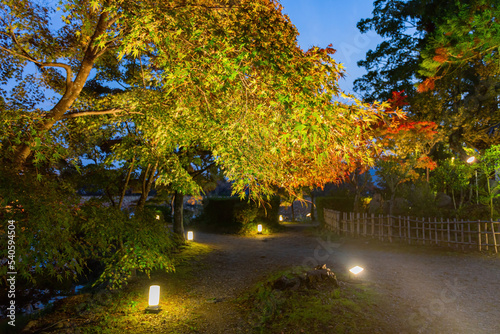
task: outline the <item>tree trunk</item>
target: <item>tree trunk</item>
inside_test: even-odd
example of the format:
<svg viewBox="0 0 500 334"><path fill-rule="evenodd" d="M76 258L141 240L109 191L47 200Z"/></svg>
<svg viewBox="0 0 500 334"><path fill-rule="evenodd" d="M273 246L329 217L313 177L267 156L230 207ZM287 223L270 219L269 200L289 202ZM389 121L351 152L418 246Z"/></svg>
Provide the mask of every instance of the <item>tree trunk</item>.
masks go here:
<svg viewBox="0 0 500 334"><path fill-rule="evenodd" d="M180 192L176 191L174 195L174 208L173 206L174 212L174 223L173 225L174 233L178 234L180 237L184 238L183 216L183 208L184 196L185 195Z"/></svg>
<svg viewBox="0 0 500 334"><path fill-rule="evenodd" d="M312 191L311 192L310 196L311 198L311 213L310 211L311 216L311 220L314 221L315 221L314 209L315 209L314 199L314 195Z"/></svg>
<svg viewBox="0 0 500 334"><path fill-rule="evenodd" d="M356 191L354 200L354 204L353 208L356 213L360 212L359 204L359 200L360 196L358 192L359 191Z"/></svg>
<svg viewBox="0 0 500 334"><path fill-rule="evenodd" d="M395 191L391 194L391 198L389 208L389 215L391 215L392 217L393 213L394 204L395 196Z"/></svg>
<svg viewBox="0 0 500 334"><path fill-rule="evenodd" d="M151 191L152 185L155 179L156 169L157 171L158 162L156 162L155 165L151 171L151 172L148 178L148 173L150 166L148 163L148 167L144 176L143 185L143 190L140 198L137 204L137 209L141 211L144 207L148 196L150 191Z"/></svg>
<svg viewBox="0 0 500 334"><path fill-rule="evenodd" d="M452 198L454 206L454 209L457 210L457 207L455 197L453 187L452 189Z"/></svg>
<svg viewBox="0 0 500 334"><path fill-rule="evenodd" d="M93 45L96 39L106 32L109 23L107 22L108 13L104 12L99 19L93 35L86 50L76 77L73 82L71 70L67 72L67 83L65 93L55 106L46 114L43 121L35 128L38 136L47 131L57 122L63 118L65 113L69 110L80 94L86 82L95 62L102 50ZM17 147L14 157L14 165L17 170L21 170L24 164L31 153L31 144L25 143Z"/></svg>
<svg viewBox="0 0 500 334"><path fill-rule="evenodd" d="M129 168L125 182L120 198L118 206L119 209L121 209L128 185L131 175L135 161L135 157L133 157L131 164Z"/></svg>

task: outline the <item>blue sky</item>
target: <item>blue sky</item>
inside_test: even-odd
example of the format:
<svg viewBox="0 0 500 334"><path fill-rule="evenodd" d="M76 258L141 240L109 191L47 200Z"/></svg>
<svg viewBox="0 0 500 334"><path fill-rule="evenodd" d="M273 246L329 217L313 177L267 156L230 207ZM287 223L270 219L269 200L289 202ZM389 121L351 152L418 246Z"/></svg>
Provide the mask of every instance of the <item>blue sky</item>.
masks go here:
<svg viewBox="0 0 500 334"><path fill-rule="evenodd" d="M300 34L298 38L299 45L304 49L314 46L326 47L330 42L337 51L333 56L336 61L343 64L347 74L346 78L340 81L340 86L346 93L354 93L352 86L354 80L365 73L364 69L357 66L357 61L364 59L367 51L376 47L382 40L377 34L372 31L362 35L356 27L357 22L363 18L370 18L373 7L373 0L279 0L284 8L283 12L289 16L292 22L297 28Z"/></svg>

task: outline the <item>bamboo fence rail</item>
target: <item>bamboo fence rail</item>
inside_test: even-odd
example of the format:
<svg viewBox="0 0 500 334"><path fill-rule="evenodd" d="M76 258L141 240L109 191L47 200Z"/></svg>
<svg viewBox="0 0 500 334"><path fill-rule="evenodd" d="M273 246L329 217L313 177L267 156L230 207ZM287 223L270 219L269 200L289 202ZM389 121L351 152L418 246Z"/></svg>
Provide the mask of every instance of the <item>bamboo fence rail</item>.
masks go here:
<svg viewBox="0 0 500 334"><path fill-rule="evenodd" d="M459 247L477 248L479 251L491 249L498 254L500 230L500 221L471 221L430 218L413 218L400 216L380 215L362 213L342 212L324 209L324 216L326 228L335 233L356 236L372 237L391 242L397 240L411 244L440 245Z"/></svg>

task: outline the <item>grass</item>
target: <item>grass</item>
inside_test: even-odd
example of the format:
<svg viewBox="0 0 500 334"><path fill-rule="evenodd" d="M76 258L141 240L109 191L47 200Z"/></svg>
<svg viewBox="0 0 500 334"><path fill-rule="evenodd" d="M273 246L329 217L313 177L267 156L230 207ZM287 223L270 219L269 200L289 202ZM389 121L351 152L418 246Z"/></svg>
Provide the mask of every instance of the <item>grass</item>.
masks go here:
<svg viewBox="0 0 500 334"><path fill-rule="evenodd" d="M319 283L317 289L302 288L295 291L286 290L282 291L272 289L272 282L283 275L290 277L301 272L301 268L296 268L289 270L276 272L250 290L245 296L240 299L241 305L246 305L246 311L256 333L375 333L382 332L377 313L376 295L368 286L361 284L350 284L343 281L344 277L339 277L340 287L336 288L330 283Z"/></svg>
<svg viewBox="0 0 500 334"><path fill-rule="evenodd" d="M203 256L212 251L210 247L194 242L190 242L175 255L176 271L171 273L159 272L152 273L150 278L140 275L132 280L127 286L122 289L113 291L105 290L92 291L60 300L53 306L51 311L45 313L28 325L39 332L59 332L96 333L124 333L132 331L136 333L151 333L161 328L163 333L181 333L197 331L195 326L197 299L192 293L186 283L194 277L194 271L201 263L193 264L192 261ZM161 312L157 314L146 313L148 289L151 284L159 284L161 288L160 304L162 308Z"/></svg>

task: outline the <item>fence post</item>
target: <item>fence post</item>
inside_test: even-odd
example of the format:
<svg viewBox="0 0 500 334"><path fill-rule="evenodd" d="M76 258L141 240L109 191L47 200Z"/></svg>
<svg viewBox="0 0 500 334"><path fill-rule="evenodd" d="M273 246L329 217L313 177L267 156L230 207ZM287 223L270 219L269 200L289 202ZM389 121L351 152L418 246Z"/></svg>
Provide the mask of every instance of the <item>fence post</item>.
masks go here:
<svg viewBox="0 0 500 334"><path fill-rule="evenodd" d="M401 243L402 239L402 228L401 221L401 217L399 214L398 218L398 222L399 234L399 240Z"/></svg>
<svg viewBox="0 0 500 334"><path fill-rule="evenodd" d="M363 213L363 236L366 237L367 233L367 213Z"/></svg>
<svg viewBox="0 0 500 334"><path fill-rule="evenodd" d="M464 227L463 220L462 218L462 223L458 225L460 225L461 237L462 250L464 250L465 243L464 236Z"/></svg>
<svg viewBox="0 0 500 334"><path fill-rule="evenodd" d="M423 245L425 245L426 241L426 233L425 224L426 226L425 222L425 218L422 218L422 231L423 235L422 240L423 238Z"/></svg>
<svg viewBox="0 0 500 334"><path fill-rule="evenodd" d="M375 216L373 212L371 215L371 236L372 238L375 237Z"/></svg>
<svg viewBox="0 0 500 334"><path fill-rule="evenodd" d="M434 219L435 238L435 244L438 245L438 222L436 216Z"/></svg>
<svg viewBox="0 0 500 334"><path fill-rule="evenodd" d="M493 240L494 245L495 253L498 253L497 248L496 236L495 233L494 224L492 220L490 220L491 227Z"/></svg>
<svg viewBox="0 0 500 334"><path fill-rule="evenodd" d="M388 238L390 243L392 243L392 236L393 232L392 230L393 220L393 216L391 215L392 216L388 216Z"/></svg>
<svg viewBox="0 0 500 334"><path fill-rule="evenodd" d="M489 249L489 242L488 231L487 231L488 229L487 222L485 222L484 235L485 233L485 246L487 247L485 247L488 252Z"/></svg>
<svg viewBox="0 0 500 334"><path fill-rule="evenodd" d="M477 224L478 232L478 243L479 251L482 251L482 244L481 229L481 225L479 219Z"/></svg>
<svg viewBox="0 0 500 334"><path fill-rule="evenodd" d="M357 230L357 235L359 236L361 235L360 226L360 214L359 212L356 214L357 218L356 224Z"/></svg>
<svg viewBox="0 0 500 334"><path fill-rule="evenodd" d="M471 223L469 222L467 222L468 230L468 240L469 248L473 247L472 246L471 225Z"/></svg>
<svg viewBox="0 0 500 334"><path fill-rule="evenodd" d="M356 213L352 212L351 215L351 223L352 221L351 228L351 232L353 236L356 236Z"/></svg>
<svg viewBox="0 0 500 334"><path fill-rule="evenodd" d="M419 241L419 219L417 218L415 218L416 226L416 242L418 245Z"/></svg>
<svg viewBox="0 0 500 334"><path fill-rule="evenodd" d="M379 214L379 240L383 241L384 239L384 226L383 215Z"/></svg>
<svg viewBox="0 0 500 334"><path fill-rule="evenodd" d="M444 230L443 217L441 217L441 242L445 243L444 242Z"/></svg>
<svg viewBox="0 0 500 334"><path fill-rule="evenodd" d="M448 247L450 247L450 218L448 218L448 225L447 223L448 227L447 225L448 235Z"/></svg>
<svg viewBox="0 0 500 334"><path fill-rule="evenodd" d="M407 222L408 238L408 243L411 244L411 225L410 218L411 217L407 216Z"/></svg>

